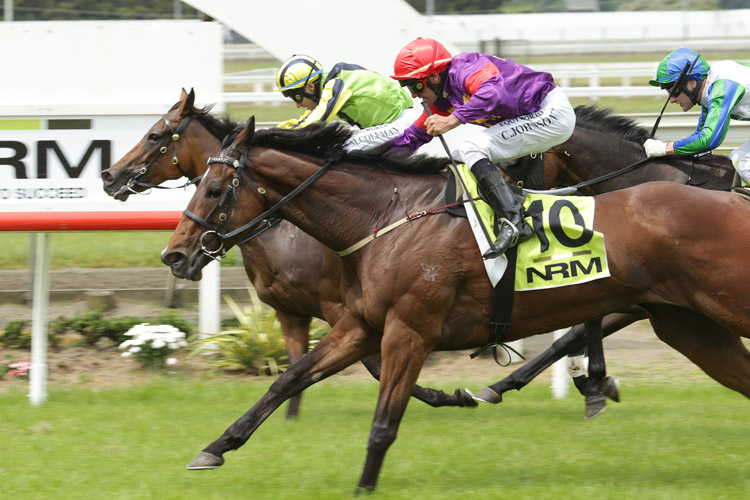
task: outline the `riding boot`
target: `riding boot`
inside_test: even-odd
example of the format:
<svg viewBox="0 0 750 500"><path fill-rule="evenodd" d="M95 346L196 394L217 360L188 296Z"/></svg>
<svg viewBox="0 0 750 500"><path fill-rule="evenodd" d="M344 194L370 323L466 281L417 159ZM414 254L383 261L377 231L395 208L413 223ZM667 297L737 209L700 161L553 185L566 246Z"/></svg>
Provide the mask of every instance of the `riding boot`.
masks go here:
<svg viewBox="0 0 750 500"><path fill-rule="evenodd" d="M480 193L483 198L500 218L501 226L501 232L497 239L483 255L484 260L494 258L504 253L509 247L527 239L534 235L532 228L525 222L523 214L523 207L500 172L496 170L489 160L481 160L472 166L472 171L477 178ZM487 169L485 165L478 165L485 162L493 166L491 170ZM481 172L481 177L475 174Z"/></svg>

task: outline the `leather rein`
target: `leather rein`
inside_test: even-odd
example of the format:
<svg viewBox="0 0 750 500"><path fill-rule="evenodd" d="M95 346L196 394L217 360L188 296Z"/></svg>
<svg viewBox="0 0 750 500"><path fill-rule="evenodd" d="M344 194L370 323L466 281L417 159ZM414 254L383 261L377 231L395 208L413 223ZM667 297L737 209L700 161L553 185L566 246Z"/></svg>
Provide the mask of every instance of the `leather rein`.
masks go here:
<svg viewBox="0 0 750 500"><path fill-rule="evenodd" d="M218 203L206 217L205 219L187 209L183 211L184 215L207 229L200 237L201 253L214 260L225 256L224 246L226 241L242 235L256 225L261 224L235 244L240 245L256 237L279 222L281 218L270 218L275 214L286 204L328 171L334 163L329 161L320 169L284 197L273 206L267 197L265 188L258 186L253 190L262 198L264 207L270 207L249 222L227 233L221 232L221 227L227 219L228 208L232 199L237 200L236 191L240 184L243 169L247 162L248 151L241 154L240 160L235 160L225 157L210 157L207 162L209 166L213 164L223 164L233 167L235 171L230 182L225 189ZM208 248L206 238L210 234L220 241L216 249ZM209 221L218 211L218 223L214 224Z"/></svg>

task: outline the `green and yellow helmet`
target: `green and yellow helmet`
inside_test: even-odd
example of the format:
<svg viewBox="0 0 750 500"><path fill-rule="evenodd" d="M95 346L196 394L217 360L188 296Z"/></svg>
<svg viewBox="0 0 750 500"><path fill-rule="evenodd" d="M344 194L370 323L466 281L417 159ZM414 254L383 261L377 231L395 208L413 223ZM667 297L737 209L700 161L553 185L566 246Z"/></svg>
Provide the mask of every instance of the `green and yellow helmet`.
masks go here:
<svg viewBox="0 0 750 500"><path fill-rule="evenodd" d="M304 92L305 85L309 82L313 83L319 81L321 75L323 70L321 64L315 59L309 56L300 54L295 54L282 63L277 72L275 81L276 85L275 90L280 91L285 97L289 97L293 99L297 102L301 102L303 97L314 97Z"/></svg>
<svg viewBox="0 0 750 500"><path fill-rule="evenodd" d="M683 81L695 80L699 81L705 79L709 70L709 66L703 57L693 50L685 48L679 48L668 55L662 60L658 66L655 79L648 81L650 85L663 88L669 88L676 83L686 66L688 68Z"/></svg>

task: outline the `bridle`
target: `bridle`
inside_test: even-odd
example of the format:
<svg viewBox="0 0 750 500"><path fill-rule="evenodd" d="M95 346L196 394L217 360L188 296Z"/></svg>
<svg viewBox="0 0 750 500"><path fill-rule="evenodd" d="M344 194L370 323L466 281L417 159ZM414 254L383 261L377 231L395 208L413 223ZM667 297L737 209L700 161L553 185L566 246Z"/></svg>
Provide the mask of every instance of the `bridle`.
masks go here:
<svg viewBox="0 0 750 500"><path fill-rule="evenodd" d="M182 189L199 182L202 176L198 176L189 180L184 184L180 186L163 186L140 182L139 179L147 173L149 169L156 161L160 159L161 155L167 153L170 142L173 147L173 151L172 162L184 177L189 177L180 164L177 155L177 143L181 137L180 135L186 128L191 118L190 114L184 117L176 129L172 125L168 119L166 114L163 114L162 119L171 133L171 136L167 140L168 142L159 148L149 162L139 170L137 174L128 180L125 186L127 190L134 194L148 194L136 191L133 187L142 187L149 190L154 188L161 189Z"/></svg>
<svg viewBox="0 0 750 500"><path fill-rule="evenodd" d="M228 218L229 207L233 198L237 202L236 190L239 188L243 170L248 160L248 150L242 153L239 160L223 157L210 157L207 161L209 168L213 164L222 164L230 166L235 170L231 180L224 190L218 203L204 219L187 209L183 211L184 215L207 229L200 237L201 253L214 260L218 260L226 255L225 248L225 242L238 237L243 238L235 244L240 245L258 236L282 220L278 218L272 218L281 208L328 171L334 163L329 161L322 167L273 206L266 195L266 190L261 186L256 186L252 191L258 195L262 200L264 208L269 207L262 213L247 223L227 233L222 231L222 225ZM209 248L206 239L210 234L219 240L217 248L213 249ZM217 214L218 223L209 222ZM246 235L244 234L259 223L259 226Z"/></svg>

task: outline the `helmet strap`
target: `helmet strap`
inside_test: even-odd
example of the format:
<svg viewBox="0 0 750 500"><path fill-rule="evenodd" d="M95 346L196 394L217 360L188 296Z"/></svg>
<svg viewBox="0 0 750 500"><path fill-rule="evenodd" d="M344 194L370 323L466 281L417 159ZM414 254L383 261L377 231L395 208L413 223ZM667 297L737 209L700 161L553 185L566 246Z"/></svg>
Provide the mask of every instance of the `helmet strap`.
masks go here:
<svg viewBox="0 0 750 500"><path fill-rule="evenodd" d="M302 92L304 96L310 99L317 104L320 100L321 95L320 82L320 78L314 82L312 82L315 88L313 93L311 94L306 92Z"/></svg>
<svg viewBox="0 0 750 500"><path fill-rule="evenodd" d="M430 77L431 75L427 77L426 82L426 86L432 90L438 97L444 97L443 94L445 83L447 77L448 69L436 74L440 76L440 82L436 84L431 82Z"/></svg>
<svg viewBox="0 0 750 500"><path fill-rule="evenodd" d="M698 105L698 100L700 89L701 89L703 80L697 80L696 83L697 84L693 90L688 90L687 85L688 81L684 82L681 86L681 90L686 94L694 105Z"/></svg>

